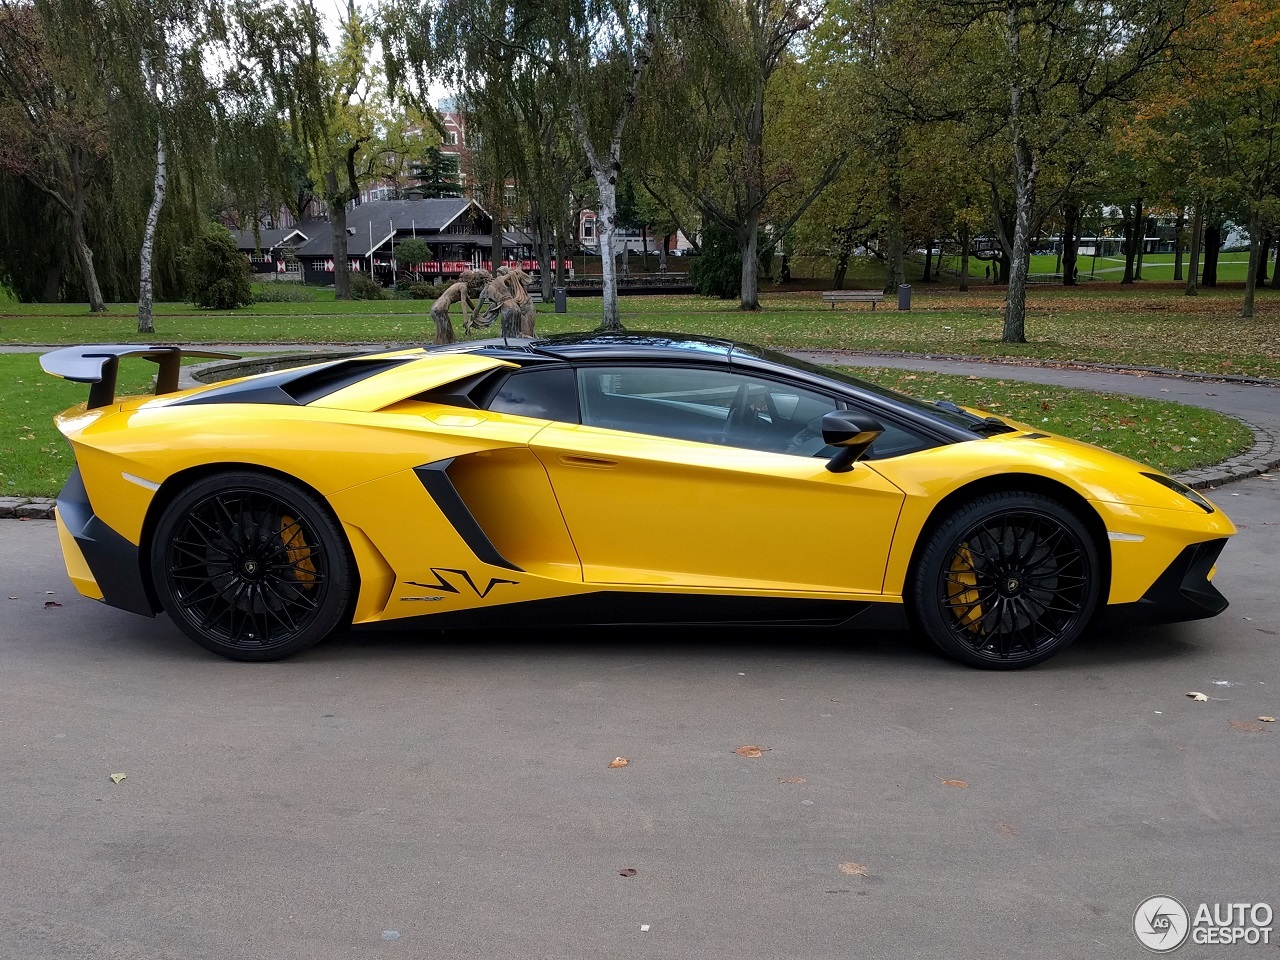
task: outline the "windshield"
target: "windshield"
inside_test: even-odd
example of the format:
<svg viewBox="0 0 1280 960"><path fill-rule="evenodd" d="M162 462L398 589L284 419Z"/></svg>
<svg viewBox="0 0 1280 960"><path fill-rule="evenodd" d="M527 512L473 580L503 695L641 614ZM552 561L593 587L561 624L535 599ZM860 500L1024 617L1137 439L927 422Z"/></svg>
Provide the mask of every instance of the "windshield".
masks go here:
<svg viewBox="0 0 1280 960"><path fill-rule="evenodd" d="M952 411L848 374L841 369L812 363L802 359L765 348L754 347L751 352L762 358L804 371L821 375L864 391L919 410L935 418L965 429L972 429L977 417L961 410Z"/></svg>

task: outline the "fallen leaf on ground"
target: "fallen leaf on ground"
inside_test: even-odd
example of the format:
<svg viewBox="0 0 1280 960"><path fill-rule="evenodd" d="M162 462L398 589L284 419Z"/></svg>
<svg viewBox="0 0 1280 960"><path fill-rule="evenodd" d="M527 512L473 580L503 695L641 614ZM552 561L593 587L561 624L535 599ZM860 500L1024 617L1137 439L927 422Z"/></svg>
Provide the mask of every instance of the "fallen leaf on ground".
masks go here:
<svg viewBox="0 0 1280 960"><path fill-rule="evenodd" d="M47 601L43 604L45 609L56 607L60 607L63 605L59 602L55 601Z"/></svg>
<svg viewBox="0 0 1280 960"><path fill-rule="evenodd" d="M764 748L754 745L744 745L739 747L734 751L737 755L748 758L756 758L761 757L764 751L769 748Z"/></svg>
<svg viewBox="0 0 1280 960"><path fill-rule="evenodd" d="M1205 702L1210 699L1204 693L1192 691L1187 693L1186 696L1197 702Z"/></svg>
<svg viewBox="0 0 1280 960"><path fill-rule="evenodd" d="M778 778L778 783L789 784L804 784L808 781L803 777L787 777L785 778Z"/></svg>
<svg viewBox="0 0 1280 960"><path fill-rule="evenodd" d="M118 784L126 778L126 774L122 773L110 774L110 778L114 784Z"/></svg>
<svg viewBox="0 0 1280 960"><path fill-rule="evenodd" d="M948 786L960 788L968 788L969 784L965 781L961 780L943 780L941 784Z"/></svg>
<svg viewBox="0 0 1280 960"><path fill-rule="evenodd" d="M998 822L995 826L996 831L1001 834L1009 836L1019 836L1019 829L1014 825L1002 822Z"/></svg>
<svg viewBox="0 0 1280 960"><path fill-rule="evenodd" d="M636 876L638 871L633 868L624 868L619 871L620 876L629 878Z"/></svg>
<svg viewBox="0 0 1280 960"><path fill-rule="evenodd" d="M1258 717L1258 721L1273 723L1271 722L1276 722L1276 717L1272 716L1267 716L1263 715Z"/></svg>
<svg viewBox="0 0 1280 960"><path fill-rule="evenodd" d="M1230 726L1234 729L1243 732L1260 732L1266 728L1256 723L1240 721L1230 721Z"/></svg>
<svg viewBox="0 0 1280 960"><path fill-rule="evenodd" d="M627 766L630 762L626 758L620 757L616 757L608 766L611 768L618 768Z"/></svg>
<svg viewBox="0 0 1280 960"><path fill-rule="evenodd" d="M844 862L839 864L839 869L843 874L861 876L865 877L869 874L865 867L855 862Z"/></svg>

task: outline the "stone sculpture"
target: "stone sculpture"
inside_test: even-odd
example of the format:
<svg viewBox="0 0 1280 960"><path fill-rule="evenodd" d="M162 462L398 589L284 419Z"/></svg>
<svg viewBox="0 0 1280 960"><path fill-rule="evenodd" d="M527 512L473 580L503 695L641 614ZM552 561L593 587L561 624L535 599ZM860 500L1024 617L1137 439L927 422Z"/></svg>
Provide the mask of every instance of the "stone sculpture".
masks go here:
<svg viewBox="0 0 1280 960"><path fill-rule="evenodd" d="M445 291L432 305L430 313L435 325L435 344L445 344L454 342L455 338L450 316L450 311L453 304L462 303L463 330L470 330L472 323L472 315L476 309L471 300L467 282L461 280L448 287Z"/></svg>

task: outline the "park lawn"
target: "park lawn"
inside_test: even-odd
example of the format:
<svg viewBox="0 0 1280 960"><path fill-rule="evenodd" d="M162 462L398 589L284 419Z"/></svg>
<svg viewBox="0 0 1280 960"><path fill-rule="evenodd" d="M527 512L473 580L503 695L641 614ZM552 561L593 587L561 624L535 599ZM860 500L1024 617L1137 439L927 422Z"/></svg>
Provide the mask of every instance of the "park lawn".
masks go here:
<svg viewBox="0 0 1280 960"><path fill-rule="evenodd" d="M845 372L925 400L947 399L960 404L1093 444L1172 473L1218 463L1248 448L1254 439L1250 430L1236 419L1185 404L991 378L951 375L886 368L845 368Z"/></svg>
<svg viewBox="0 0 1280 960"><path fill-rule="evenodd" d="M874 368L854 370L855 374L927 399L945 398L1103 446L1173 473L1219 461L1245 449L1253 441L1250 432L1235 419L1189 406L1022 383ZM70 448L51 422L54 414L85 400L87 386L54 378L42 372L37 354L0 354L0 495L54 496L74 465ZM139 361L121 365L118 394L149 393L153 388L153 365Z"/></svg>
<svg viewBox="0 0 1280 960"><path fill-rule="evenodd" d="M52 496L60 489L70 472L74 461L70 447L51 422L54 414L84 401L87 397L88 385L58 379L43 372L36 354L0 354L0 496ZM144 361L121 364L117 386L118 394L149 393L154 389L155 364Z"/></svg>
<svg viewBox="0 0 1280 960"><path fill-rule="evenodd" d="M1258 290L1254 318L1239 318L1242 290L1238 284L1203 290L1197 297L1184 297L1181 284L1144 282L1140 284L1092 283L1073 288L1034 284L1028 291L1027 344L1007 344L1001 341L1004 288L978 283L962 294L953 284L914 285L911 311L897 311L892 297L874 311L864 304L825 306L817 291L763 288L761 312L740 312L735 302L690 295L621 297L622 320L628 329L692 333L737 339L785 349L840 349L867 352L905 352L1052 362L1083 362L1158 367L1203 373L1280 377L1280 339L1273 334L1280 316L1280 296L1271 287ZM183 304L158 305L155 336L139 337L132 305L117 305L105 316L91 316L79 305L11 305L0 307L0 342L52 344L93 342L228 343L350 343L395 344L427 342L432 332L427 301L335 301L330 298L308 303L262 303L234 312L201 312ZM594 329L600 323L600 298L570 297L567 314L554 314L551 304L539 304L537 326L539 335Z"/></svg>
<svg viewBox="0 0 1280 960"><path fill-rule="evenodd" d="M1080 278L1093 277L1106 281L1119 281L1124 274L1125 260L1124 256L1080 256L1077 263ZM1175 256L1171 253L1144 254L1142 262L1142 278L1146 281L1173 282ZM1246 279L1249 256L1247 252L1221 252L1218 262L1218 278L1220 282L1242 283ZM1030 271L1031 275L1061 272L1061 263L1056 255L1035 255L1030 258ZM1190 267L1189 255L1184 254L1183 259L1183 284ZM958 258L947 258L948 265L958 270ZM974 272L971 260L970 273ZM981 263L978 272L983 273Z"/></svg>

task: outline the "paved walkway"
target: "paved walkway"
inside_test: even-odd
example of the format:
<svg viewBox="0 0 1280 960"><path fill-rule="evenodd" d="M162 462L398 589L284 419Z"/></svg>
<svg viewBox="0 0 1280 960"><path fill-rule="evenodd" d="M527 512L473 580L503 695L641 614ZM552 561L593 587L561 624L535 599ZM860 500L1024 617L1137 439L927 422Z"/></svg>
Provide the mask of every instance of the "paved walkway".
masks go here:
<svg viewBox="0 0 1280 960"><path fill-rule="evenodd" d="M1238 418L1252 430L1255 440L1250 449L1219 464L1178 474L1179 479L1195 488L1208 489L1280 468L1280 384L1162 374L1129 368L1121 372L1089 367L1039 365L920 355L870 354L840 351L796 351L796 355L813 362L854 366L876 366L1022 381L1133 395L1200 406ZM382 348L383 344L242 344L201 345L209 349L242 354L298 352L311 353L342 353L355 347ZM0 497L0 517L52 518L52 499ZM37 345L0 345L0 353L45 352L57 347Z"/></svg>

